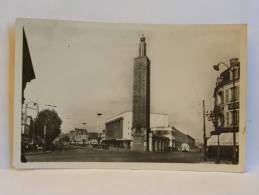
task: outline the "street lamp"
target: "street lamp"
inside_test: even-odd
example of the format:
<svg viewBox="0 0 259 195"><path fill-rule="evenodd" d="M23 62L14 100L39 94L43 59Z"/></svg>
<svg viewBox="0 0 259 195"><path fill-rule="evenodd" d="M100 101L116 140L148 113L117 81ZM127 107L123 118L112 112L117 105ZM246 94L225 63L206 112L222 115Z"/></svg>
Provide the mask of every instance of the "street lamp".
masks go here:
<svg viewBox="0 0 259 195"><path fill-rule="evenodd" d="M25 125L24 128L25 128L27 121L28 116L27 115L27 109L29 109L37 111L37 115L39 112L39 105L38 103L33 101L29 101L29 102L25 104L25 109L24 113L25 111L24 116L25 114L24 119L25 123L23 124ZM34 143L34 135L35 137L34 132L34 126L33 124L32 133L32 143ZM31 107L28 105L33 104L33 106L36 106L36 108ZM31 119L32 121L32 118Z"/></svg>
<svg viewBox="0 0 259 195"><path fill-rule="evenodd" d="M27 114L27 109L29 109L37 111L37 115L39 112L39 104L38 103L33 101L29 101L29 102L25 104L25 120L26 122ZM36 109L32 107L29 107L29 103L30 104L33 103L33 106L37 106Z"/></svg>
<svg viewBox="0 0 259 195"><path fill-rule="evenodd" d="M102 115L102 113L97 113L98 119L98 127L99 125L98 134L98 144L100 144L100 134L99 134L101 130L100 123L100 118Z"/></svg>
<svg viewBox="0 0 259 195"><path fill-rule="evenodd" d="M231 67L227 64L223 62L219 62L218 64L214 65L213 66L214 70L219 71L219 67L221 64L225 66L227 69Z"/></svg>
<svg viewBox="0 0 259 195"><path fill-rule="evenodd" d="M56 108L57 106L56 105L46 104L45 105L45 106L50 107Z"/></svg>
<svg viewBox="0 0 259 195"><path fill-rule="evenodd" d="M232 83L233 87L232 96L234 96L235 85L235 66L238 62L238 58L233 58L231 59L230 60L230 65L227 64L223 62L219 62L218 64L214 65L213 66L214 70L219 71L219 67L220 65L224 65L230 72L231 70L232 76ZM235 98L232 98L233 102L233 113L232 120L233 142L233 159L232 163L235 164L237 163L236 154L236 138L235 123L234 118L235 118L234 114L235 116Z"/></svg>
<svg viewBox="0 0 259 195"><path fill-rule="evenodd" d="M87 137L87 133L86 124L84 121L82 124L84 129L83 130L83 143L84 145L87 140L88 142Z"/></svg>

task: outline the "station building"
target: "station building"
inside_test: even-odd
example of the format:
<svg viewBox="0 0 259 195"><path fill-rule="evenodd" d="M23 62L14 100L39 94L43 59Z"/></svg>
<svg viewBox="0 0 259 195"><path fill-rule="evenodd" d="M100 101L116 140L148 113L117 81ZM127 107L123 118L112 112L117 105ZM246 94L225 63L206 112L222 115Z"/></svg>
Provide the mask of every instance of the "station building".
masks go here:
<svg viewBox="0 0 259 195"><path fill-rule="evenodd" d="M132 127L133 113L130 111L119 114L105 121L105 128L106 126L105 133L105 139L102 141L107 144L111 147L118 147L126 149L130 149L131 147L133 134L132 131ZM161 114L151 113L150 116L150 126L152 136L153 140L150 142L150 146L156 150L164 150L170 146L171 146L170 141L172 142L172 130L173 129L168 126L168 115L166 114Z"/></svg>
<svg viewBox="0 0 259 195"><path fill-rule="evenodd" d="M167 151L176 150L176 147L180 147L182 143L188 143L191 147L195 145L195 140L190 136L185 134L173 127L169 126L168 118L168 114L150 113L150 129L149 144L150 151ZM130 111L128 111L115 116L105 121L105 137L102 142L106 144L111 148L131 149L133 136L132 127L133 113Z"/></svg>

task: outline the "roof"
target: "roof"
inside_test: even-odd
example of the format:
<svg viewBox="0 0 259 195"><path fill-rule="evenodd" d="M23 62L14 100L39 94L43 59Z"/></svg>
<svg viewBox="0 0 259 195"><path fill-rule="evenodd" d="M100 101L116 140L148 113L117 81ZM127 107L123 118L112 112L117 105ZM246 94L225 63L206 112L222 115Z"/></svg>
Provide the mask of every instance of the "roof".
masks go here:
<svg viewBox="0 0 259 195"><path fill-rule="evenodd" d="M173 131L173 128L171 127L151 127L151 131L157 131L155 130L160 131Z"/></svg>
<svg viewBox="0 0 259 195"><path fill-rule="evenodd" d="M123 112L122 112L118 114L113 116L106 119L105 122L111 121L117 118L122 116L123 115L127 113L134 113L131 111L125 111ZM163 113L156 113L152 112L149 114L163 115L169 116L167 115L169 114Z"/></svg>

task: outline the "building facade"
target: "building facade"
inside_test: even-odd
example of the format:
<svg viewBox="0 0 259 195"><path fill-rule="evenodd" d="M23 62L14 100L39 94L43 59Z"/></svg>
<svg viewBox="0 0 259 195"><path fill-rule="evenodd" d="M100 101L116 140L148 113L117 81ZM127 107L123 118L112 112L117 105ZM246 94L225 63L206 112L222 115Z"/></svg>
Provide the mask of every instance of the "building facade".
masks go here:
<svg viewBox="0 0 259 195"><path fill-rule="evenodd" d="M134 59L134 68L133 91L133 113L132 130L133 142L132 146L132 150L138 151L142 151L149 150L150 119L150 61L146 54L146 45L145 38L143 35L140 39L139 48L139 56Z"/></svg>
<svg viewBox="0 0 259 195"><path fill-rule="evenodd" d="M187 144L189 148L195 147L195 139L190 136L183 133L179 130L174 127L169 126L169 119L167 114L163 114L151 113L150 116L150 122L149 151L159 152L164 151L169 151L176 150L181 151L182 144ZM105 128L106 135L103 143L107 144L111 148L120 148L130 150L132 150L132 146L134 137L133 137L131 129L132 129L133 116L133 112L125 112L111 118L105 121L105 125L106 129Z"/></svg>
<svg viewBox="0 0 259 195"><path fill-rule="evenodd" d="M87 144L88 142L88 133L86 129L84 129L76 128L75 131L75 137L76 135L75 139L77 144Z"/></svg>
<svg viewBox="0 0 259 195"><path fill-rule="evenodd" d="M108 120L105 121L105 125L106 129L105 130L106 134L104 142L112 146L116 147L120 147L128 149L132 149L134 142L133 144L135 138L133 134L132 135L133 117L133 112L129 111L130 112L125 112L113 117ZM150 116L150 121L151 131L156 131L161 130L166 127L168 127L168 115L166 114L157 114L151 113ZM150 142L150 145L152 145L152 142Z"/></svg>
<svg viewBox="0 0 259 195"><path fill-rule="evenodd" d="M190 148L196 147L195 146L195 139L189 135L187 134L185 134L179 130L174 127L173 128L173 133L174 141L173 146L174 150L178 151L182 151L183 144L185 144Z"/></svg>
<svg viewBox="0 0 259 195"><path fill-rule="evenodd" d="M220 77L217 78L216 85L214 92L214 99L213 122L215 130L211 132L211 136L208 140L208 157L215 157L220 152L221 159L232 159L234 151L233 145L236 145L235 155L238 155L238 144L239 121L239 96L240 82L239 84L240 76L240 63L237 57L230 60L230 66L224 72L220 73Z"/></svg>
<svg viewBox="0 0 259 195"><path fill-rule="evenodd" d="M168 126L157 126L155 127L151 127L150 146L150 151L158 152L163 151L169 151L173 150L174 143L175 139L173 135L173 128Z"/></svg>
<svg viewBox="0 0 259 195"><path fill-rule="evenodd" d="M82 145L88 144L89 138L88 133L86 129L75 128L75 130L70 131L68 135L70 142L70 143L74 144L79 145L79 144Z"/></svg>

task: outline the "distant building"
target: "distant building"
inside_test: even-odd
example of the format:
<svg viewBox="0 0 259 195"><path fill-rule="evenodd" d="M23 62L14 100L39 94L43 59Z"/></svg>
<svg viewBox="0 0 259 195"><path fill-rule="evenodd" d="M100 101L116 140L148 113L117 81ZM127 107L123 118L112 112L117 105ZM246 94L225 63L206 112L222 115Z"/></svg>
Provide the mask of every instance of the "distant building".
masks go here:
<svg viewBox="0 0 259 195"><path fill-rule="evenodd" d="M186 143L191 147L195 147L196 146L195 141L195 139L189 135L187 135L187 142Z"/></svg>
<svg viewBox="0 0 259 195"><path fill-rule="evenodd" d="M76 129L69 132L68 134L69 140L70 138L70 143L77 144L87 144L89 139L87 130L86 129L82 129L76 128Z"/></svg>
<svg viewBox="0 0 259 195"><path fill-rule="evenodd" d="M88 136L89 140L95 139L96 140L97 140L99 136L98 137L98 132L88 132Z"/></svg>
<svg viewBox="0 0 259 195"><path fill-rule="evenodd" d="M180 151L182 147L182 144L189 144L187 145L191 147L191 148L195 147L195 139L189 135L185 134L174 127L173 128L173 135L174 139L173 148L178 151Z"/></svg>
<svg viewBox="0 0 259 195"><path fill-rule="evenodd" d="M81 129L77 128L75 129L76 139L76 143L81 144L86 144L88 141L88 133L86 129Z"/></svg>

